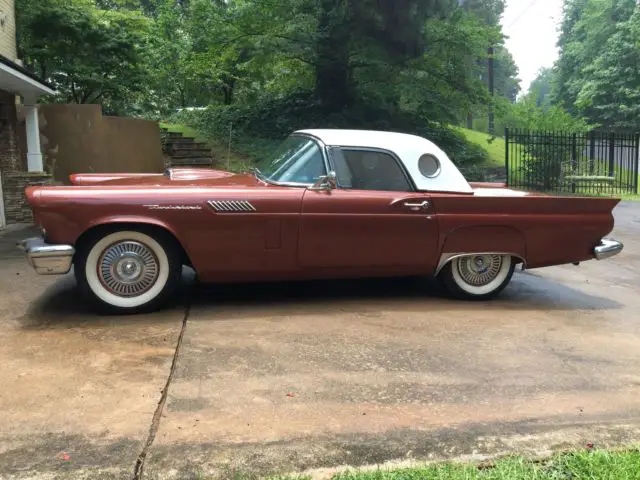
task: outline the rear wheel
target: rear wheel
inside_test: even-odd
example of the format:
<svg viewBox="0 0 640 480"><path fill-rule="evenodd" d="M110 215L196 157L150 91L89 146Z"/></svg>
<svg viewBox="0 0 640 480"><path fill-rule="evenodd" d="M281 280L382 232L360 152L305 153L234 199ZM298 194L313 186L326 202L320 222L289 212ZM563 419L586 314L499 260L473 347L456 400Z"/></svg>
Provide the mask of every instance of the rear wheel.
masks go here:
<svg viewBox="0 0 640 480"><path fill-rule="evenodd" d="M80 245L74 261L74 269L78 286L89 299L108 310L119 313L132 313L155 310L168 300L179 284L182 267L178 250L170 236L159 231L129 229L125 230L108 230L95 234Z"/></svg>
<svg viewBox="0 0 640 480"><path fill-rule="evenodd" d="M482 300L495 297L505 288L512 278L516 263L510 255L488 254L472 254L454 258L444 267L439 276L448 292L457 298Z"/></svg>

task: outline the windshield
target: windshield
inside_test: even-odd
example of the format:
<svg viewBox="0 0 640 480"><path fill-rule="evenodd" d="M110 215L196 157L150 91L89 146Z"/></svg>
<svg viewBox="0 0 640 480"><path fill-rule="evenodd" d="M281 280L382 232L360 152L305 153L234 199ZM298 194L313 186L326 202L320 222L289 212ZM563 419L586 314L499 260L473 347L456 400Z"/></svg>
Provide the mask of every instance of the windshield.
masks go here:
<svg viewBox="0 0 640 480"><path fill-rule="evenodd" d="M312 184L316 182L320 176L326 175L326 170L321 149L316 142L309 138L301 136L290 136L281 143L274 153L262 160L256 165L258 175L268 181L280 183L291 183Z"/></svg>

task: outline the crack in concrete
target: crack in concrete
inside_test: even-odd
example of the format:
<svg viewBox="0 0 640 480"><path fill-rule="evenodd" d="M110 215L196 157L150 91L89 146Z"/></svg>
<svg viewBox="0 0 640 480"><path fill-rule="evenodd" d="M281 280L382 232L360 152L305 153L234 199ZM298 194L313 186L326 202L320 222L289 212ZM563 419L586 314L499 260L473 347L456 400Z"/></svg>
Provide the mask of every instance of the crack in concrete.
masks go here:
<svg viewBox="0 0 640 480"><path fill-rule="evenodd" d="M167 399L168 393L175 371L184 335L191 310L192 300L192 295L189 295L186 304L180 332L177 341L169 373L164 388L161 392L161 396L153 416L146 442L136 461L133 477L133 480L141 480L143 475L146 458L149 450L153 444L157 432L159 428L161 419Z"/></svg>

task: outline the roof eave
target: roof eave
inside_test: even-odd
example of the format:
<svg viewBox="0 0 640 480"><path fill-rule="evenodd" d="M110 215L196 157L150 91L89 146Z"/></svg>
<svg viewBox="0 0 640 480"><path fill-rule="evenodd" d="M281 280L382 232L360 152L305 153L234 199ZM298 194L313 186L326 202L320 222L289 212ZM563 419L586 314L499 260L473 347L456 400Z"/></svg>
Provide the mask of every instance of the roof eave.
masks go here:
<svg viewBox="0 0 640 480"><path fill-rule="evenodd" d="M0 75L5 76L5 85L1 85L0 88L23 96L36 98L43 95L53 95L57 92L49 85L34 74L22 66L10 60L2 55L0 55Z"/></svg>

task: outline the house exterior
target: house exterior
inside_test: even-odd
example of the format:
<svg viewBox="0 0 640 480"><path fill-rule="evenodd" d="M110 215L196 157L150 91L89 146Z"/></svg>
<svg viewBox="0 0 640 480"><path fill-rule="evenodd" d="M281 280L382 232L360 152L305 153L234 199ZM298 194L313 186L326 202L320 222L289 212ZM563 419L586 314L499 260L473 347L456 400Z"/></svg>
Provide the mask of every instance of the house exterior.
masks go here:
<svg viewBox="0 0 640 480"><path fill-rule="evenodd" d="M51 176L44 171L43 157L41 152L38 111L36 103L38 98L44 95L55 94L54 90L35 75L23 67L17 57L15 11L14 0L0 0L0 229L8 224L31 221L31 214L24 196L24 188L29 185L51 183ZM18 145L17 132L18 127L17 104L21 104L25 123L27 152L22 152Z"/></svg>

